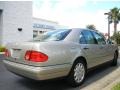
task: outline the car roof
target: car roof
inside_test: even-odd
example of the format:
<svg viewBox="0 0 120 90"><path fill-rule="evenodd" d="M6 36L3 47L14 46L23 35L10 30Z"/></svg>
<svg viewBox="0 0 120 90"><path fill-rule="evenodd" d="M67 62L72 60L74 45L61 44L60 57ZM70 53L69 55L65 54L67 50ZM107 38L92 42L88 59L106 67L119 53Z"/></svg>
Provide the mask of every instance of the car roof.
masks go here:
<svg viewBox="0 0 120 90"><path fill-rule="evenodd" d="M70 30L78 30L83 31L84 30L93 31L98 33L102 33L98 31L100 30L96 30L84 28L73 28Z"/></svg>
<svg viewBox="0 0 120 90"><path fill-rule="evenodd" d="M99 31L97 30L90 29L84 28L72 28L72 30L86 30L95 31Z"/></svg>

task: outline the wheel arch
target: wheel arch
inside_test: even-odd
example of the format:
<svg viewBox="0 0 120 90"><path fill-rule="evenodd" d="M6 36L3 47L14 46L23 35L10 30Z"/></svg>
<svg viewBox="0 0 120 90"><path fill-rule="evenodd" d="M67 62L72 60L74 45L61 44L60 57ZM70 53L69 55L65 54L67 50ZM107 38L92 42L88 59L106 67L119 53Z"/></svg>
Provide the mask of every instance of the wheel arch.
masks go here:
<svg viewBox="0 0 120 90"><path fill-rule="evenodd" d="M74 61L73 64L78 61L80 60L81 61L82 60L85 64L87 69L87 61L85 57L81 56L77 57Z"/></svg>
<svg viewBox="0 0 120 90"><path fill-rule="evenodd" d="M72 66L70 70L68 76L72 70L73 67L76 62L82 60L85 64L87 70L87 61L85 57L81 56L80 56L75 59L74 60L72 63Z"/></svg>
<svg viewBox="0 0 120 90"><path fill-rule="evenodd" d="M67 79L69 83L73 86L77 86L83 83L84 82L87 71L87 62L85 58L81 56L79 57L78 57L73 61L71 70L70 71L68 75L67 74ZM80 61L82 61L82 64L83 62L86 67L85 70L85 74L83 75L85 75L83 80L79 83L75 83L74 79L72 78L74 77L73 73L75 65L76 64ZM71 75L72 75L72 76L71 77Z"/></svg>

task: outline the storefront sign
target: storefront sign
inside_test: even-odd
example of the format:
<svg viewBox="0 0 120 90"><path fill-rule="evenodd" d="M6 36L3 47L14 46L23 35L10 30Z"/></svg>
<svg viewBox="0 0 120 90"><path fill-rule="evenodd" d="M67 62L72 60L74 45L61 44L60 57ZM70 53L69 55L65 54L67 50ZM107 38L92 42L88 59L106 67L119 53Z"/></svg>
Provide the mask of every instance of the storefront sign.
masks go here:
<svg viewBox="0 0 120 90"><path fill-rule="evenodd" d="M50 29L55 29L55 27L53 26L40 24L34 23L33 28L37 28Z"/></svg>

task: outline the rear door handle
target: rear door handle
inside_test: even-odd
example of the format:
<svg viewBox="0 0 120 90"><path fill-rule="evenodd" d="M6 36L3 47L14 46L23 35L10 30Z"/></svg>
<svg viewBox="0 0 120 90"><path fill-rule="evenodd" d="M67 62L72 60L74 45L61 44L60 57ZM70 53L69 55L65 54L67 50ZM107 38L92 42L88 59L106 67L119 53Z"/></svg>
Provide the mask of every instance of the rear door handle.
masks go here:
<svg viewBox="0 0 120 90"><path fill-rule="evenodd" d="M71 47L71 49L77 49L75 47Z"/></svg>
<svg viewBox="0 0 120 90"><path fill-rule="evenodd" d="M87 47L82 48L85 50L90 49Z"/></svg>
<svg viewBox="0 0 120 90"><path fill-rule="evenodd" d="M105 47L101 46L100 49L103 49Z"/></svg>

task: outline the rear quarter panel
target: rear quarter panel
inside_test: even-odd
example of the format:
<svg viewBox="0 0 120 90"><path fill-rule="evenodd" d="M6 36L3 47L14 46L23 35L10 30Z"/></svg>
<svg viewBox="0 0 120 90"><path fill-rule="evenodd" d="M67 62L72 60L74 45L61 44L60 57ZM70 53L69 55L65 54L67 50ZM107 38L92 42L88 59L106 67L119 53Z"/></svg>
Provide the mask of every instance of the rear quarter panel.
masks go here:
<svg viewBox="0 0 120 90"><path fill-rule="evenodd" d="M74 60L78 55L79 53L80 55L80 48L79 44L72 42L61 41L59 42L60 41L54 42L56 41L51 41L51 43L49 42L50 43L46 42L42 43L35 47L33 47L33 49L44 53L47 55L48 55L49 59L48 57L48 61L40 63L34 63L34 65L43 66L55 65L68 64L72 64L72 63Z"/></svg>

